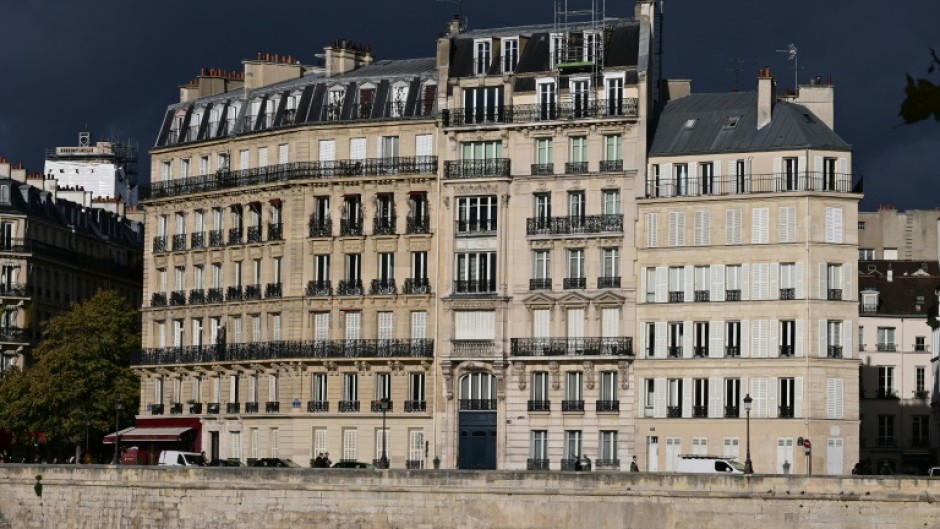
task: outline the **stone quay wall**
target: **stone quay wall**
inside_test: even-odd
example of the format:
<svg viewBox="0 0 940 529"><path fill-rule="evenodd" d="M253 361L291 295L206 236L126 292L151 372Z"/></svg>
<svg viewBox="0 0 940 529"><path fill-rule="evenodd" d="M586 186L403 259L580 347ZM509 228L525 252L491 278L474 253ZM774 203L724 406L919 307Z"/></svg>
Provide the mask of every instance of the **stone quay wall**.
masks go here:
<svg viewBox="0 0 940 529"><path fill-rule="evenodd" d="M96 529L107 528L140 529L290 528L345 529L599 529L889 528L893 529L940 528L940 479L779 476L712 476L708 475L550 472L396 471L305 469L192 468L0 465L0 529ZM42 490L37 492L37 475L41 475Z"/></svg>

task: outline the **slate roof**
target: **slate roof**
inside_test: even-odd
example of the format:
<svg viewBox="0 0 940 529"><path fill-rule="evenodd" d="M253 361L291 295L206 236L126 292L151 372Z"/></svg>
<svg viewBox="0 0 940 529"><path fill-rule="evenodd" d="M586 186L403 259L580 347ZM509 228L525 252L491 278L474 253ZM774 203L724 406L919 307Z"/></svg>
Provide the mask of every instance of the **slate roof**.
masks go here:
<svg viewBox="0 0 940 529"><path fill-rule="evenodd" d="M850 146L810 111L801 105L779 101L774 105L770 124L757 130L757 92L740 92L717 94L694 94L671 101L665 107L658 118L650 150L650 156L681 155L707 153L729 153L782 150L809 148L815 149L850 150ZM685 126L689 120L696 120L693 128L689 129ZM729 126L729 122L733 117L739 120L734 127Z"/></svg>
<svg viewBox="0 0 940 529"><path fill-rule="evenodd" d="M929 313L936 314L937 298L934 290L940 286L940 265L936 262L908 261L860 261L859 266L859 292L877 290L879 302L876 313L862 313L862 315L879 316L922 316L926 318ZM888 282L887 273L889 269L893 272L893 279Z"/></svg>

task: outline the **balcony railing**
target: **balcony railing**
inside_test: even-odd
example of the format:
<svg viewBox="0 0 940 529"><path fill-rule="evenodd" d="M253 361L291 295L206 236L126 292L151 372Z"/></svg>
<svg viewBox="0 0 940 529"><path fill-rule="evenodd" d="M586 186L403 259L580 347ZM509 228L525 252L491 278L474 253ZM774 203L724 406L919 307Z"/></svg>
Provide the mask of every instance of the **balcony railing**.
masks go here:
<svg viewBox="0 0 940 529"><path fill-rule="evenodd" d="M153 238L153 242L152 249L153 253L162 253L168 251L167 238L166 236L157 236Z"/></svg>
<svg viewBox="0 0 940 529"><path fill-rule="evenodd" d="M693 357L699 358L703 358L708 356L708 347L703 345L693 345Z"/></svg>
<svg viewBox="0 0 940 529"><path fill-rule="evenodd" d="M491 177L510 177L510 159L506 158L495 158L484 160L469 160L449 161L445 162L445 179L465 179Z"/></svg>
<svg viewBox="0 0 940 529"><path fill-rule="evenodd" d="M542 164L531 164L531 174L538 176L550 176L554 174L554 163L544 163Z"/></svg>
<svg viewBox="0 0 940 529"><path fill-rule="evenodd" d="M405 468L409 470L420 470L425 468L424 460L419 459L415 460L408 459L406 462Z"/></svg>
<svg viewBox="0 0 940 529"><path fill-rule="evenodd" d="M621 288L621 277L598 277L598 289L617 288Z"/></svg>
<svg viewBox="0 0 940 529"><path fill-rule="evenodd" d="M27 285L20 283L0 283L0 296L7 297L28 297L32 289L27 289Z"/></svg>
<svg viewBox="0 0 940 529"><path fill-rule="evenodd" d="M795 347L792 345L779 345L779 357L793 357L795 353Z"/></svg>
<svg viewBox="0 0 940 529"><path fill-rule="evenodd" d="M228 402L226 405L226 414L233 414L240 413L241 407L239 402Z"/></svg>
<svg viewBox="0 0 940 529"><path fill-rule="evenodd" d="M229 286L226 290L226 301L240 301L244 299L243 289L239 286Z"/></svg>
<svg viewBox="0 0 940 529"><path fill-rule="evenodd" d="M842 300L842 289L827 289L827 300L834 301L838 301Z"/></svg>
<svg viewBox="0 0 940 529"><path fill-rule="evenodd" d="M194 402L189 404L189 413L192 414L202 414L203 410L203 404L198 402Z"/></svg>
<svg viewBox="0 0 940 529"><path fill-rule="evenodd" d="M454 292L457 294L492 294L496 292L496 281L493 279L482 279L478 280L454 280Z"/></svg>
<svg viewBox="0 0 940 529"><path fill-rule="evenodd" d="M223 292L221 288L211 288L207 290L206 301L208 303L221 303L223 300Z"/></svg>
<svg viewBox="0 0 940 529"><path fill-rule="evenodd" d="M886 447L890 448L897 447L897 441L895 437L891 436L885 436L881 437L878 437L875 444L879 447Z"/></svg>
<svg viewBox="0 0 940 529"><path fill-rule="evenodd" d="M427 411L427 402L424 400L406 400L404 404L404 411L407 413L421 413Z"/></svg>
<svg viewBox="0 0 940 529"><path fill-rule="evenodd" d="M151 295L151 307L163 307L167 306L167 295L164 293L160 293L156 292Z"/></svg>
<svg viewBox="0 0 940 529"><path fill-rule="evenodd" d="M542 278L540 279L530 279L529 290L551 290L552 286L552 282L551 278Z"/></svg>
<svg viewBox="0 0 940 529"><path fill-rule="evenodd" d="M337 295L342 296L360 296L364 295L364 288L361 280L340 280L337 291Z"/></svg>
<svg viewBox="0 0 940 529"><path fill-rule="evenodd" d="M442 113L444 127L454 127L499 124L523 124L536 122L581 120L611 118L637 118L639 106L637 98L625 98L612 104L607 101L567 101L548 104L510 105L455 108Z"/></svg>
<svg viewBox="0 0 940 529"><path fill-rule="evenodd" d="M397 295L397 288L395 279L389 278L387 279L372 279L370 286L370 295Z"/></svg>
<svg viewBox="0 0 940 529"><path fill-rule="evenodd" d="M623 171L623 160L601 160L599 168L601 172L619 172Z"/></svg>
<svg viewBox="0 0 940 529"><path fill-rule="evenodd" d="M314 401L312 400L307 402L307 411L310 413L318 413L329 412L329 401Z"/></svg>
<svg viewBox="0 0 940 529"><path fill-rule="evenodd" d="M619 412L620 408L620 404L619 400L596 400L596 412Z"/></svg>
<svg viewBox="0 0 940 529"><path fill-rule="evenodd" d="M914 394L914 398L916 399L925 400L929 398L929 392L926 390L915 390Z"/></svg>
<svg viewBox="0 0 940 529"><path fill-rule="evenodd" d="M682 358L683 354L683 346L669 345L671 346L667 346L667 356L670 358Z"/></svg>
<svg viewBox="0 0 940 529"><path fill-rule="evenodd" d="M259 224L259 226L252 226L248 227L247 234L247 243L251 244L258 243L262 242L262 228Z"/></svg>
<svg viewBox="0 0 940 529"><path fill-rule="evenodd" d="M613 469L615 470L620 468L620 459L612 459L600 458L595 461L595 468L599 470L604 469Z"/></svg>
<svg viewBox="0 0 940 529"><path fill-rule="evenodd" d="M795 292L795 288L781 288L779 296L780 300L792 300L796 299Z"/></svg>
<svg viewBox="0 0 940 529"><path fill-rule="evenodd" d="M699 177L679 180L672 178L651 179L647 181L646 198L664 198L680 196L710 196L761 193L820 192L852 193L855 189L853 174L826 174L818 172L801 172L795 175L788 175L784 173L758 174Z"/></svg>
<svg viewBox="0 0 940 529"><path fill-rule="evenodd" d="M282 283L267 283L265 289L265 293L264 297L267 299L277 298L281 298L283 293L282 290Z"/></svg>
<svg viewBox="0 0 940 529"><path fill-rule="evenodd" d="M430 283L428 278L406 278L403 285L403 294L410 295L426 295L431 293Z"/></svg>
<svg viewBox="0 0 940 529"><path fill-rule="evenodd" d="M163 415L165 409L163 404L154 404L152 405L151 406L151 414L154 415Z"/></svg>
<svg viewBox="0 0 940 529"><path fill-rule="evenodd" d="M459 399L458 404L459 410L468 411L496 411L496 399Z"/></svg>
<svg viewBox="0 0 940 529"><path fill-rule="evenodd" d="M700 405L693 405L693 418L708 418L708 407Z"/></svg>
<svg viewBox="0 0 940 529"><path fill-rule="evenodd" d="M409 215L406 219L406 234L426 234L430 233L430 215L416 216Z"/></svg>
<svg viewBox="0 0 940 529"><path fill-rule="evenodd" d="M152 183L150 193L151 198L155 199L279 182L296 180L372 176L382 176L400 174L433 174L437 172L438 161L436 156L419 156L417 157L405 157L289 163L244 170L221 170L211 174Z"/></svg>
<svg viewBox="0 0 940 529"><path fill-rule="evenodd" d="M551 400L528 400L528 411L533 412L546 412L551 410Z"/></svg>
<svg viewBox="0 0 940 529"><path fill-rule="evenodd" d="M376 413L381 413L383 410L383 404L382 400L372 400L371 403L371 412ZM384 411L393 411L393 401L387 399L387 409Z"/></svg>
<svg viewBox="0 0 940 529"><path fill-rule="evenodd" d="M780 418L794 418L795 414L793 405L779 405L778 416Z"/></svg>
<svg viewBox="0 0 940 529"><path fill-rule="evenodd" d="M173 251L186 251L186 238L187 238L185 234L177 234L173 235L172 242L172 247Z"/></svg>
<svg viewBox="0 0 940 529"><path fill-rule="evenodd" d="M363 223L361 218L345 218L340 220L340 236L346 237L351 236L363 236Z"/></svg>
<svg viewBox="0 0 940 529"><path fill-rule="evenodd" d="M227 241L228 245L237 245L242 244L243 240L243 228L230 228L228 232L228 237Z"/></svg>
<svg viewBox="0 0 940 529"><path fill-rule="evenodd" d="M218 247L222 247L225 245L224 240L224 232L220 229L215 230L211 230L209 233L209 246L217 248Z"/></svg>
<svg viewBox="0 0 940 529"><path fill-rule="evenodd" d="M243 299L247 301L251 301L258 300L262 299L262 289L260 284L248 284L250 285L245 285Z"/></svg>
<svg viewBox="0 0 940 529"><path fill-rule="evenodd" d="M276 401L270 401L265 403L265 413L280 413L280 402Z"/></svg>
<svg viewBox="0 0 940 529"><path fill-rule="evenodd" d="M183 405L184 404L176 402L178 403L171 403L170 408L170 414L173 415L178 415L183 413Z"/></svg>
<svg viewBox="0 0 940 529"><path fill-rule="evenodd" d="M180 290L178 291L174 291L170 293L170 306L181 306L186 304L186 295L185 291Z"/></svg>
<svg viewBox="0 0 940 529"><path fill-rule="evenodd" d="M893 389L887 389L879 388L876 394L876 398L881 399L893 399L891 400L898 399L897 392Z"/></svg>
<svg viewBox="0 0 940 529"><path fill-rule="evenodd" d="M545 235L574 235L608 233L623 233L623 215L615 215L572 216L527 218L526 234L530 236Z"/></svg>
<svg viewBox="0 0 940 529"><path fill-rule="evenodd" d="M219 414L221 409L221 404L217 402L213 403L208 403L207 406L207 413L210 414Z"/></svg>
<svg viewBox="0 0 940 529"><path fill-rule="evenodd" d="M460 357L483 357L493 355L494 343L492 340L452 340L453 356Z"/></svg>
<svg viewBox="0 0 940 529"><path fill-rule="evenodd" d="M706 290L694 290L694 302L708 302L710 298L710 292Z"/></svg>
<svg viewBox="0 0 940 529"><path fill-rule="evenodd" d="M671 405L667 407L667 418L680 418L682 415L680 406L675 406Z"/></svg>
<svg viewBox="0 0 940 529"><path fill-rule="evenodd" d="M497 224L495 220L472 221L468 220L459 220L455 222L455 231L458 236L463 235L495 235L497 228Z"/></svg>
<svg viewBox="0 0 940 529"><path fill-rule="evenodd" d="M259 409L259 403L256 401L245 402L245 413L258 413Z"/></svg>
<svg viewBox="0 0 940 529"><path fill-rule="evenodd" d="M725 301L741 301L741 290L737 289L733 290L725 290Z"/></svg>
<svg viewBox="0 0 940 529"><path fill-rule="evenodd" d="M332 219L328 216L321 217L314 215L309 219L309 238L324 238L332 236Z"/></svg>
<svg viewBox="0 0 940 529"><path fill-rule="evenodd" d="M725 346L725 357L734 358L740 357L741 350L739 346Z"/></svg>
<svg viewBox="0 0 940 529"><path fill-rule="evenodd" d="M579 459L573 458L566 458L560 460L560 470L565 471L574 471L578 469Z"/></svg>
<svg viewBox="0 0 940 529"><path fill-rule="evenodd" d="M190 245L192 249L204 249L206 241L206 234L203 232L191 233L191 240Z"/></svg>
<svg viewBox="0 0 940 529"><path fill-rule="evenodd" d="M669 294L669 303L677 303L684 302L684 291L671 291L667 294Z"/></svg>
<svg viewBox="0 0 940 529"><path fill-rule="evenodd" d="M563 287L565 290L578 289L586 289L586 278L580 277L582 278L563 278Z"/></svg>
<svg viewBox="0 0 940 529"><path fill-rule="evenodd" d="M876 346L878 351L883 352L896 352L896 344L892 343L877 343Z"/></svg>
<svg viewBox="0 0 940 529"><path fill-rule="evenodd" d="M739 418L739 414L740 410L738 406L724 406L724 418Z"/></svg>
<svg viewBox="0 0 940 529"><path fill-rule="evenodd" d="M397 217L393 215L389 217L384 217L378 216L373 219L373 235L393 235L396 233Z"/></svg>
<svg viewBox="0 0 940 529"><path fill-rule="evenodd" d="M633 356L633 337L588 337L586 338L511 338L511 356Z"/></svg>
<svg viewBox="0 0 940 529"><path fill-rule="evenodd" d="M827 358L843 358L843 346L828 346L827 351Z"/></svg>
<svg viewBox="0 0 940 529"><path fill-rule="evenodd" d="M532 471L542 471L549 470L550 466L550 459L545 459L527 458L527 470Z"/></svg>

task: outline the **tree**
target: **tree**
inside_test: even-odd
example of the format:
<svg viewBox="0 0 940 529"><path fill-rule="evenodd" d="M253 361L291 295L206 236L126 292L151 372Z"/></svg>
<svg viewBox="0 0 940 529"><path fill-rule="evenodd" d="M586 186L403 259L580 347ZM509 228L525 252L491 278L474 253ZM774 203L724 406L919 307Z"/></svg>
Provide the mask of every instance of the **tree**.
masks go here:
<svg viewBox="0 0 940 529"><path fill-rule="evenodd" d="M44 442L58 448L72 443L78 453L89 431L97 433L109 431L114 427L114 401L119 396L126 411L123 418L132 418L139 404L139 379L129 367L130 352L140 347L139 324L137 313L122 296L113 291L100 291L82 303L73 304L70 311L59 314L45 325L43 339L32 352L34 364L20 372L11 373L0 385L0 426L14 434L18 439L31 443Z"/></svg>
<svg viewBox="0 0 940 529"><path fill-rule="evenodd" d="M940 121L940 86L925 78L914 79L909 73L907 76L906 97L901 106L899 114L906 124L913 124L927 119L932 115L936 121ZM928 74L933 74L940 66L940 58L935 50L931 49L931 63L928 68Z"/></svg>

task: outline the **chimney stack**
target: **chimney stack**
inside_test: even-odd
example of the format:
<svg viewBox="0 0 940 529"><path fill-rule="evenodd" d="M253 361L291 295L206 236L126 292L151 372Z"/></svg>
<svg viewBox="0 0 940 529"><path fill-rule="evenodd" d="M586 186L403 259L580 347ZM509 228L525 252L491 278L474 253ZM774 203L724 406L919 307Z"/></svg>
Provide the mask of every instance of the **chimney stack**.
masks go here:
<svg viewBox="0 0 940 529"><path fill-rule="evenodd" d="M758 131L771 122L773 107L776 101L776 82L769 67L765 67L760 69L758 81L758 90L757 103L758 107L757 124Z"/></svg>
<svg viewBox="0 0 940 529"><path fill-rule="evenodd" d="M359 44L343 39L334 42L332 46L328 46L324 48L326 76L331 77L353 71L361 67L372 63L374 59L371 50L371 46Z"/></svg>

